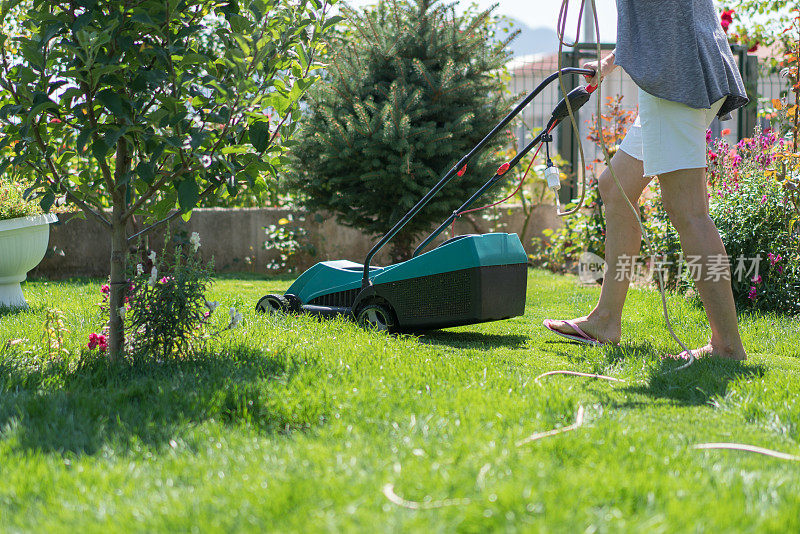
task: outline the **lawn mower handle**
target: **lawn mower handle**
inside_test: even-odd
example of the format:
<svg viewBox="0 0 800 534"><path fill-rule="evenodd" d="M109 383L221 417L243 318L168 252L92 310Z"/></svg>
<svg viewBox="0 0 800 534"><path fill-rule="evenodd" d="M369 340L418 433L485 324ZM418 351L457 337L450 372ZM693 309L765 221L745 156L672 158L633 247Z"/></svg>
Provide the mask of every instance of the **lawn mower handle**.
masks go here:
<svg viewBox="0 0 800 534"><path fill-rule="evenodd" d="M580 109L589 99L595 87L588 87L578 86L568 93L567 97L562 99L554 109L545 129L534 139L530 142L510 161L506 164L503 172L499 173L500 169L462 205L457 209L415 249L411 257L416 257L461 214L467 211L474 202L501 180L502 176L517 165L522 158L540 142L552 140L552 137L544 138L545 134L551 132L568 114L565 101L569 101L573 111Z"/></svg>
<svg viewBox="0 0 800 534"><path fill-rule="evenodd" d="M372 248L368 253L364 262L363 271L362 288L370 285L369 274L370 262L375 255L387 243L430 201L432 197L448 183L487 143L515 117L548 85L559 77L559 72L555 72L547 77L532 91L509 113L468 153L459 160L422 199L403 216ZM561 69L560 74L580 74L586 76L594 75L595 71L591 69L568 67Z"/></svg>

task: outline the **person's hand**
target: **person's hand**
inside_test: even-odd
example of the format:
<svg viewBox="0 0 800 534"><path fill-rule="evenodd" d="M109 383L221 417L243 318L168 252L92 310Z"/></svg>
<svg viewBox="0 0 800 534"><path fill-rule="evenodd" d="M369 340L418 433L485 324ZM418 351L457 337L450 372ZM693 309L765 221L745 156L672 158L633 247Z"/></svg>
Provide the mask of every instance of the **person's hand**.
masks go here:
<svg viewBox="0 0 800 534"><path fill-rule="evenodd" d="M607 75L618 67L614 63L614 55L613 53L606 56L601 60L599 70L598 67L598 61L596 60L589 62L585 62L581 68L593 70L596 73L592 76L584 75L588 83L588 85L596 87Z"/></svg>

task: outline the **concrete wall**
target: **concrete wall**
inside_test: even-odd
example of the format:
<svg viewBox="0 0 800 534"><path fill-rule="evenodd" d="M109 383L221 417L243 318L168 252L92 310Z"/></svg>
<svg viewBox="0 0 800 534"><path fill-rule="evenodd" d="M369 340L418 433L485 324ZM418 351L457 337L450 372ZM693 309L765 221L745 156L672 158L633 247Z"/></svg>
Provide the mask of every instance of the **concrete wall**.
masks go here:
<svg viewBox="0 0 800 534"><path fill-rule="evenodd" d="M338 224L333 216L321 216L275 208L230 209L209 208L195 210L187 223L177 217L172 224L172 234L199 232L202 244L200 251L206 260L214 257L216 272L267 272L267 265L277 257L276 251L263 249L266 237L264 228L292 215L293 224L302 225L308 232L308 239L316 251L316 255L303 254L294 259L293 264L298 269L304 269L319 261L334 259L347 259L361 263L377 238ZM110 253L110 237L94 220L78 218L73 214L59 214L59 223L51 226L50 246L62 250L64 254L48 256L29 276L60 279L78 276L107 276ZM498 211L499 219L491 224L477 217L473 219L483 232L495 230L520 233L525 219L518 205ZM523 242L527 249L532 237L541 235L542 229L557 227L560 223L553 206L541 206L535 209ZM456 233L476 233L475 225L464 219L457 221ZM155 232L150 246L160 251L163 241L163 229ZM374 263L381 265L389 262L389 255L383 249ZM302 222L297 222L300 216L306 219Z"/></svg>

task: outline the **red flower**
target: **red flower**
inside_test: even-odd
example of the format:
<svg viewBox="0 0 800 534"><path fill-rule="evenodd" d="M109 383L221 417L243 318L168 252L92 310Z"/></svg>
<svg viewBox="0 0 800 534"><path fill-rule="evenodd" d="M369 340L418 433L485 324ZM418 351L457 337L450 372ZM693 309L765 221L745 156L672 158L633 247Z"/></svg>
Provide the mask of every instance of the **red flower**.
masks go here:
<svg viewBox="0 0 800 534"><path fill-rule="evenodd" d="M756 42L747 50L751 53L757 51L759 44L760 43Z"/></svg>
<svg viewBox="0 0 800 534"><path fill-rule="evenodd" d="M722 27L727 34L728 28L732 22L735 11L733 10L723 10L720 19L720 23Z"/></svg>

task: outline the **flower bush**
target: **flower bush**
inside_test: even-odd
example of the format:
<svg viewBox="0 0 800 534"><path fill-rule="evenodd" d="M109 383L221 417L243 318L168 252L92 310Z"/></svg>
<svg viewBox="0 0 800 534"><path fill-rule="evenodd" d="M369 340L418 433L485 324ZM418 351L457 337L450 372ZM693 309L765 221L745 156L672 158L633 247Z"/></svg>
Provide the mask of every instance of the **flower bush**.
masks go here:
<svg viewBox="0 0 800 534"><path fill-rule="evenodd" d="M757 127L752 138L741 139L735 146L721 138L709 142L707 154L710 215L718 228L731 263L733 292L738 308L794 314L800 312L800 224L800 201L797 184L800 159L790 151L789 144L771 130L762 131ZM694 285L686 270L679 280L680 242L657 197L648 203L646 224L649 228L656 248L671 261L668 278L672 287L687 289Z"/></svg>
<svg viewBox="0 0 800 534"><path fill-rule="evenodd" d="M197 251L201 244L199 235L194 232L188 240L172 240L174 247L168 249L169 237L161 254L144 249L142 260L133 267L125 292L124 305L118 310L119 314L127 319L126 332L126 353L132 357L152 357L163 359L185 356L202 348L209 339L240 324L243 316L234 308L230 308L230 320L225 327L213 329L211 322L213 313L218 307L218 302L209 302L205 296L211 285L212 263L204 263ZM91 334L87 345L88 349L108 352L108 327L99 332ZM102 301L99 305L104 314L108 312L110 287L107 283L101 286Z"/></svg>

